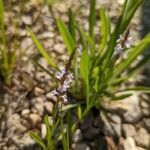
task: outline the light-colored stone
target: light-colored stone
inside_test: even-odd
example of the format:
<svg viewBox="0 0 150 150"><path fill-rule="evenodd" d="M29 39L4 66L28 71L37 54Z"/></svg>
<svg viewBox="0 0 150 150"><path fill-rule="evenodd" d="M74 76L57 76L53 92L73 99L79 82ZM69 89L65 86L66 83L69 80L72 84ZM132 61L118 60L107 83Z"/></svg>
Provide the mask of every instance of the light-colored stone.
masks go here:
<svg viewBox="0 0 150 150"><path fill-rule="evenodd" d="M131 137L127 137L124 142L123 144L124 150L137 150L136 147L136 145L134 139Z"/></svg>
<svg viewBox="0 0 150 150"><path fill-rule="evenodd" d="M46 97L44 96L40 96L42 97L38 97L31 99L31 103L33 107L36 103L38 103L42 104L46 101Z"/></svg>
<svg viewBox="0 0 150 150"><path fill-rule="evenodd" d="M141 110L140 103L139 93L136 93L136 91L133 95L121 101L117 101L108 103L107 102L103 104L103 106L104 108L112 113L113 111L113 113L117 113L117 115L121 116L123 120L123 122L128 123L137 123L142 118L142 114Z"/></svg>
<svg viewBox="0 0 150 150"><path fill-rule="evenodd" d="M128 137L132 137L135 136L136 132L135 127L133 125L129 124L123 124L123 127L122 125L123 132L126 138Z"/></svg>
<svg viewBox="0 0 150 150"><path fill-rule="evenodd" d="M146 118L144 119L143 119L145 126L150 133L150 118Z"/></svg>
<svg viewBox="0 0 150 150"><path fill-rule="evenodd" d="M35 87L34 92L36 96L39 96L45 93L46 92L42 89L38 87Z"/></svg>
<svg viewBox="0 0 150 150"><path fill-rule="evenodd" d="M43 104L37 103L34 105L34 107L38 112L39 115L42 116L44 112L44 108Z"/></svg>
<svg viewBox="0 0 150 150"><path fill-rule="evenodd" d="M145 148L150 148L150 134L145 130L147 129L141 128L140 128L135 137L135 140L138 146Z"/></svg>
<svg viewBox="0 0 150 150"><path fill-rule="evenodd" d="M23 109L21 113L21 115L25 118L27 118L29 116L30 110L28 109Z"/></svg>
<svg viewBox="0 0 150 150"><path fill-rule="evenodd" d="M83 137L82 134L81 130L79 129L77 129L74 134L73 139L74 142L76 143L81 141Z"/></svg>
<svg viewBox="0 0 150 150"><path fill-rule="evenodd" d="M30 47L33 43L32 44L32 39L30 38L26 38L22 40L24 41L21 42L21 47L24 51L25 50L28 48L29 48L29 45Z"/></svg>
<svg viewBox="0 0 150 150"><path fill-rule="evenodd" d="M142 108L150 108L150 103L149 105L148 101L142 100L140 104Z"/></svg>
<svg viewBox="0 0 150 150"><path fill-rule="evenodd" d="M104 124L104 129L105 131L108 135L121 136L121 118L119 116L110 114L106 114L102 112L101 111L100 116Z"/></svg>
<svg viewBox="0 0 150 150"><path fill-rule="evenodd" d="M89 146L87 144L83 143L77 143L75 144L76 143L72 144L72 146L73 150L91 150Z"/></svg>
<svg viewBox="0 0 150 150"><path fill-rule="evenodd" d="M141 147L137 147L137 150L148 150L146 149Z"/></svg>
<svg viewBox="0 0 150 150"><path fill-rule="evenodd" d="M41 133L43 140L46 136L47 132L46 125L45 124L41 124Z"/></svg>
<svg viewBox="0 0 150 150"><path fill-rule="evenodd" d="M29 116L29 120L30 120L32 125L34 126L38 123L41 122L42 118L37 114L30 114Z"/></svg>
<svg viewBox="0 0 150 150"><path fill-rule="evenodd" d="M22 21L27 25L31 25L32 23L32 17L30 16L25 15L23 16L22 17Z"/></svg>
<svg viewBox="0 0 150 150"><path fill-rule="evenodd" d="M53 104L50 102L45 102L44 105L45 108L48 113L52 113L53 111Z"/></svg>

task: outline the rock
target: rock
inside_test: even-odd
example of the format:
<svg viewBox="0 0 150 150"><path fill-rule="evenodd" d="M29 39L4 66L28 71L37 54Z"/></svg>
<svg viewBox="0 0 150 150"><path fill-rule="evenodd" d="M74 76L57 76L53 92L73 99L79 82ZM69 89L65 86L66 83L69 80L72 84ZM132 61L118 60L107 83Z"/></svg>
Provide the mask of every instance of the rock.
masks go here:
<svg viewBox="0 0 150 150"><path fill-rule="evenodd" d="M27 118L29 116L30 110L28 109L23 109L21 113L21 115L25 118Z"/></svg>
<svg viewBox="0 0 150 150"><path fill-rule="evenodd" d="M150 106L148 102L149 101L142 100L140 104L142 108L150 108Z"/></svg>
<svg viewBox="0 0 150 150"><path fill-rule="evenodd" d="M34 107L37 111L40 116L42 116L44 112L44 108L43 104L38 103L34 105Z"/></svg>
<svg viewBox="0 0 150 150"><path fill-rule="evenodd" d="M51 114L53 111L53 103L49 102L45 102L44 104L44 108L45 108L47 112Z"/></svg>
<svg viewBox="0 0 150 150"><path fill-rule="evenodd" d="M143 119L144 123L144 124L147 130L150 132L150 118L145 118Z"/></svg>
<svg viewBox="0 0 150 150"><path fill-rule="evenodd" d="M32 23L32 17L30 16L25 15L21 17L23 18L22 19L23 23L25 23L27 25L31 25Z"/></svg>
<svg viewBox="0 0 150 150"><path fill-rule="evenodd" d="M123 144L124 150L137 150L136 147L136 145L134 139L131 137L127 137L124 142Z"/></svg>
<svg viewBox="0 0 150 150"><path fill-rule="evenodd" d="M99 116L95 118L94 117L93 125L95 128L99 128L101 125L101 121Z"/></svg>
<svg viewBox="0 0 150 150"><path fill-rule="evenodd" d="M62 44L58 44L60 43L54 45L54 50L60 54L63 54L65 49L64 45Z"/></svg>
<svg viewBox="0 0 150 150"><path fill-rule="evenodd" d="M123 133L126 138L128 137L132 137L135 136L136 132L135 127L133 125L129 124L123 124L122 129L123 129Z"/></svg>
<svg viewBox="0 0 150 150"><path fill-rule="evenodd" d="M43 140L45 138L47 133L46 126L45 124L41 124L41 133Z"/></svg>
<svg viewBox="0 0 150 150"><path fill-rule="evenodd" d="M93 121L93 115L94 114L90 113L84 118L84 120L81 124L81 128L80 126L81 130L86 131L87 131L87 130L91 125Z"/></svg>
<svg viewBox="0 0 150 150"><path fill-rule="evenodd" d="M35 95L38 96L39 96L45 93L46 92L42 89L38 87L35 87L34 92Z"/></svg>
<svg viewBox="0 0 150 150"><path fill-rule="evenodd" d="M147 118L150 114L150 108L146 109L148 108L143 108L142 111L143 116L147 116Z"/></svg>
<svg viewBox="0 0 150 150"><path fill-rule="evenodd" d="M22 40L24 41L21 42L21 47L24 51L25 50L31 46L32 44L32 39L30 38L26 38Z"/></svg>
<svg viewBox="0 0 150 150"><path fill-rule="evenodd" d="M41 35L40 33L40 39L51 38L53 38L55 34L52 32L50 32L46 31L47 32L43 32Z"/></svg>
<svg viewBox="0 0 150 150"><path fill-rule="evenodd" d="M38 97L31 99L31 103L33 107L36 103L38 103L42 104L46 101L46 97L44 96L40 96L42 97Z"/></svg>
<svg viewBox="0 0 150 150"><path fill-rule="evenodd" d="M88 140L92 140L92 139L97 137L98 136L100 131L99 128L95 128L92 126L88 128L88 133L86 129L85 132L83 134L84 139Z"/></svg>
<svg viewBox="0 0 150 150"><path fill-rule="evenodd" d="M146 100L141 100L141 101L140 105L142 110L143 116L149 116L150 114L150 101Z"/></svg>
<svg viewBox="0 0 150 150"><path fill-rule="evenodd" d="M74 134L73 139L74 142L76 143L81 141L83 137L82 134L81 130L79 129L77 129Z"/></svg>
<svg viewBox="0 0 150 150"><path fill-rule="evenodd" d="M146 149L141 147L137 147L137 150L148 150Z"/></svg>
<svg viewBox="0 0 150 150"><path fill-rule="evenodd" d="M145 148L150 148L150 137L149 133L145 130L147 129L142 128L141 127L135 136L135 140L138 146Z"/></svg>
<svg viewBox="0 0 150 150"><path fill-rule="evenodd" d="M105 132L109 135L117 136L121 136L121 118L119 116L110 114L104 114L102 111L100 114L102 120L104 124L104 128Z"/></svg>
<svg viewBox="0 0 150 150"><path fill-rule="evenodd" d="M41 122L42 118L37 114L30 114L29 116L29 120L30 120L32 125L35 126L36 126L37 123Z"/></svg>
<svg viewBox="0 0 150 150"><path fill-rule="evenodd" d="M104 108L112 113L117 113L117 115L121 116L123 120L123 122L128 123L137 123L142 118L142 114L140 106L140 100L139 95L138 93L134 93L133 95L121 101L117 101L108 103L104 103L103 106Z"/></svg>
<svg viewBox="0 0 150 150"><path fill-rule="evenodd" d="M75 144L76 143L72 144L72 149L75 150L90 150L90 148L87 144L83 143L77 143Z"/></svg>

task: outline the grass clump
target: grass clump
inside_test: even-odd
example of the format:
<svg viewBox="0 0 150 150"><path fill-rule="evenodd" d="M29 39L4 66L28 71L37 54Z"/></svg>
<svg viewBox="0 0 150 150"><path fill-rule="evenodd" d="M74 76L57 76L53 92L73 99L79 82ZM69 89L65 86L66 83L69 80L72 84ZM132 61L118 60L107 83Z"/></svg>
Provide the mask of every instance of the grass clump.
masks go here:
<svg viewBox="0 0 150 150"><path fill-rule="evenodd" d="M13 71L15 60L15 58L14 51L12 51L8 50L6 38L5 28L4 15L4 5L2 0L0 0L0 82L5 83L3 84L10 85L11 83L11 76Z"/></svg>

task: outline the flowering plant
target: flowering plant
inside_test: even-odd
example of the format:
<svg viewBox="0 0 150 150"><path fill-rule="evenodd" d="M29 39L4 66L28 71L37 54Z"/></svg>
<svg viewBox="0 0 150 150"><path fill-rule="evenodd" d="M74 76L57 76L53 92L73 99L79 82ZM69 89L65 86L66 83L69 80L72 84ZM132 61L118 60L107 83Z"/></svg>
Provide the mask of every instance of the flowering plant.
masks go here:
<svg viewBox="0 0 150 150"><path fill-rule="evenodd" d="M84 30L76 20L71 9L69 11L69 25L68 29L61 19L56 19L57 26L62 36L64 42L68 50L70 57L65 69L62 70L56 74L55 78L60 81L59 87L53 90L51 94L56 96L58 100L61 99L64 105L67 101L67 93L70 93L71 96L82 101L85 107L82 108L82 105L79 105L77 100L77 110L78 120L77 122L69 123L71 126L67 128L71 136L77 127L79 123L92 108L95 107L99 108L101 102L106 99L114 100L118 100L126 98L132 95L132 90L140 90L145 92L149 92L149 88L145 87L127 87L123 89L119 89L120 85L128 81L129 78L135 74L138 69L150 60L150 55L148 55L137 62L137 57L141 55L144 51L147 46L150 45L150 33L146 36L140 41L135 45L131 44L131 37L130 33L131 27L130 22L136 11L138 7L142 4L144 0L125 0L122 9L121 13L117 22L114 29L112 29L109 17L106 12L104 8L99 9L101 27L100 28L101 33L99 42L95 41L94 26L96 23L96 12L95 8L96 4L96 0L90 0L89 28L88 34ZM51 66L58 70L58 68L54 63L52 59L43 48L31 30L29 30L31 36L35 45L36 45L40 52L48 62ZM74 83L71 89L68 89L69 85L72 80L74 74ZM68 69L72 71L73 75L68 73Z"/></svg>

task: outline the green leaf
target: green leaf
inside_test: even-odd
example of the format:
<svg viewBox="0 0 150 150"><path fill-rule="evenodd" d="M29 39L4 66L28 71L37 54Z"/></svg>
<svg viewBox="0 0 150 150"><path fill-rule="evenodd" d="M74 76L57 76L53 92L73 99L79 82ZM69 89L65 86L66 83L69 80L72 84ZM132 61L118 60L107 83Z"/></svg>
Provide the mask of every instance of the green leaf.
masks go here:
<svg viewBox="0 0 150 150"><path fill-rule="evenodd" d="M3 0L0 0L0 30L1 32L0 36L2 44L5 45L5 29L4 16L4 9Z"/></svg>
<svg viewBox="0 0 150 150"><path fill-rule="evenodd" d="M50 126L48 115L45 115L44 120L45 125L46 123L47 135L47 141L49 141L50 140L52 135L51 134L51 124Z"/></svg>
<svg viewBox="0 0 150 150"><path fill-rule="evenodd" d="M57 19L57 24L59 31L61 34L64 42L68 50L68 51L70 55L73 51L75 47L75 44L72 37L71 36L65 25L63 21L59 19Z"/></svg>
<svg viewBox="0 0 150 150"><path fill-rule="evenodd" d="M62 106L62 111L67 111L78 106L80 104L69 104L65 106Z"/></svg>
<svg viewBox="0 0 150 150"><path fill-rule="evenodd" d="M57 68L55 63L53 62L55 62L52 58L52 56L51 58L49 54L48 56L48 54L44 48L42 46L39 41L34 34L29 28L27 28L28 32L29 32L31 37L33 41L33 42L41 54L46 60L49 64L50 65L53 67Z"/></svg>
<svg viewBox="0 0 150 150"><path fill-rule="evenodd" d="M102 39L99 47L99 51L102 52L107 44L107 41L110 35L110 22L109 17L108 17L104 8L101 8L100 11L101 25L100 32L101 30L101 35Z"/></svg>
<svg viewBox="0 0 150 150"><path fill-rule="evenodd" d="M82 77L85 82L86 83L87 83L89 76L89 58L87 50L83 50L80 63L80 72Z"/></svg>
<svg viewBox="0 0 150 150"><path fill-rule="evenodd" d="M126 7L127 5L127 7L125 12L121 12L124 14L122 22L120 28L120 33L122 33L125 29L126 31L126 29L134 15L138 7L142 4L144 0L131 0L133 1L129 0L128 1Z"/></svg>
<svg viewBox="0 0 150 150"><path fill-rule="evenodd" d="M89 21L89 34L92 39L94 39L94 28L96 17L95 4L96 6L96 0L90 0L90 8Z"/></svg>
<svg viewBox="0 0 150 150"><path fill-rule="evenodd" d="M78 119L80 120L82 117L82 110L81 105L78 105L77 110Z"/></svg>
<svg viewBox="0 0 150 150"><path fill-rule="evenodd" d="M113 101L120 100L127 98L133 95L132 93L128 93L126 94L122 94L118 96L113 96L112 99Z"/></svg>
<svg viewBox="0 0 150 150"><path fill-rule="evenodd" d="M30 134L31 138L34 139L37 144L45 150L47 150L47 149L44 142L43 141L38 135L31 131Z"/></svg>
<svg viewBox="0 0 150 150"><path fill-rule="evenodd" d="M76 39L75 26L75 21L74 16L70 7L68 14L69 16L69 31L72 38L74 42L75 43L76 43Z"/></svg>
<svg viewBox="0 0 150 150"><path fill-rule="evenodd" d="M82 53L80 64L80 72L83 79L85 83L86 87L85 86L86 92L86 96L87 104L88 106L89 100L89 64L90 66L88 52L87 50L84 50Z"/></svg>
<svg viewBox="0 0 150 150"><path fill-rule="evenodd" d="M138 91L143 92L149 94L150 94L150 87L138 86L134 86L136 87L131 87L124 89L120 91L117 92L123 92L134 91Z"/></svg>

